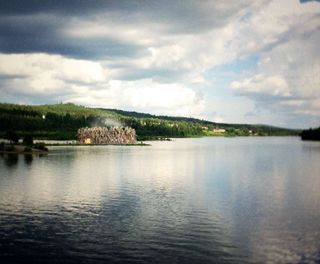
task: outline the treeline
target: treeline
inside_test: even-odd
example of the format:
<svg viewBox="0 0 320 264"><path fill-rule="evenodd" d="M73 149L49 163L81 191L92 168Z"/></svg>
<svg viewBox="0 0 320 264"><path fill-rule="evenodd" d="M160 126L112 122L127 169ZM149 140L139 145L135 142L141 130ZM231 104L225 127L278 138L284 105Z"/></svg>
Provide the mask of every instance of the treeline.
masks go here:
<svg viewBox="0 0 320 264"><path fill-rule="evenodd" d="M105 119L113 119L118 118L116 114L106 111L101 111L97 109L92 109L68 103L68 104L47 105L33 106L10 104L0 104L0 132L2 135L7 131L15 131L22 137L26 134L32 133L36 138L61 139L75 139L78 128L88 126L103 126Z"/></svg>
<svg viewBox="0 0 320 264"><path fill-rule="evenodd" d="M210 135L208 136L216 135L213 131L217 128L225 129L224 136L247 136L254 135L261 136L284 135L297 135L298 131L287 129L261 125L221 124L199 119L182 117L156 116L148 114L111 109L91 108L76 105L71 103L63 104L33 106L29 105L5 104L0 104L0 138L8 131L16 131L21 137L31 133L35 138L58 139L75 139L77 130L82 127L105 126L123 125L131 127L135 129L139 140L173 137L189 137Z"/></svg>
<svg viewBox="0 0 320 264"><path fill-rule="evenodd" d="M320 126L319 128L304 130L302 131L300 135L303 141L304 140L315 140L320 141Z"/></svg>

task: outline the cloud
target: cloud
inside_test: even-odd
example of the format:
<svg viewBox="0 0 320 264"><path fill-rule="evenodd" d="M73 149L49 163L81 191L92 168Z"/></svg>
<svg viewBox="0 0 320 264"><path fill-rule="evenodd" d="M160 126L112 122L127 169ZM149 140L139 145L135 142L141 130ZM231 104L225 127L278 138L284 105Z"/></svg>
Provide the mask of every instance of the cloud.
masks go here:
<svg viewBox="0 0 320 264"><path fill-rule="evenodd" d="M158 23L164 30L180 34L182 32L192 33L197 33L224 25L233 15L254 2L251 0L231 0L226 3L218 1L196 1L190 0L178 1L162 0L164 1L151 0L147 1L133 0L125 0L121 1L105 0L106 1L96 0L87 1L85 0L74 0L64 1L60 0L52 1L45 1L29 0L28 3L23 5L20 0L12 0L10 1L4 1L0 2L0 14L13 16L43 14L51 14L65 17L92 18L99 16L111 17L118 24L128 24L141 25L147 21L153 25Z"/></svg>
<svg viewBox="0 0 320 264"><path fill-rule="evenodd" d="M316 1L320 2L319 0L300 0L300 3L304 3L309 2Z"/></svg>
<svg viewBox="0 0 320 264"><path fill-rule="evenodd" d="M50 1L43 2L31 1L22 8L18 1L1 2L0 9L3 14L0 18L0 52L9 54L16 53L44 53L79 59L101 61L105 62L106 67L111 68L117 79L129 80L151 78L160 82L175 82L179 81L197 83L204 82L202 75L206 68L232 59L235 55L230 56L223 49L225 38L228 34L228 28L220 30L253 2L248 0L242 1L233 1L228 4L209 1L198 2L190 1L179 2L165 1L148 1L142 4L138 1L90 1L90 5L87 1L58 1L54 4ZM208 56L208 49L213 53Z"/></svg>
<svg viewBox="0 0 320 264"><path fill-rule="evenodd" d="M33 76L37 77L42 74L50 74L58 79L87 83L103 81L105 78L103 70L99 63L88 61L65 58L57 55L39 54L0 54L0 75L19 75L22 77L26 77Z"/></svg>
<svg viewBox="0 0 320 264"><path fill-rule="evenodd" d="M148 48L162 42L167 36L190 34L197 34L223 26L227 21L252 2L251 0L232 1L227 5L221 2L204 1L200 2L190 1L148 1L144 2L138 1L100 1L96 0L90 1L42 1L30 1L22 6L21 1L13 0L11 1L1 1L0 6L0 29L1 33L0 51L10 53L24 53L29 52L34 53L43 52L79 58L103 59L113 56L133 57L142 52L148 52Z"/></svg>
<svg viewBox="0 0 320 264"><path fill-rule="evenodd" d="M102 107L115 108L120 106L123 109L147 112L151 110L155 114L162 114L184 116L200 116L204 109L205 103L201 95L193 90L185 87L180 84L159 84L149 79L144 79L137 81L111 81L107 84L107 88L102 90L96 91L94 90L76 94L73 96L67 98L76 103L89 105L97 107Z"/></svg>
<svg viewBox="0 0 320 264"><path fill-rule="evenodd" d="M45 98L50 102L54 101L71 102L99 107L131 109L140 110L146 112L151 111L158 114L164 114L190 116L198 116L204 110L204 101L202 95L178 83L160 84L149 79L142 79L138 81L132 81L110 80L108 77L108 71L97 62L65 58L59 55L37 54L18 54L12 55L0 54L0 76L5 81L0 91L1 95L19 94L24 95L26 101L36 103Z"/></svg>
<svg viewBox="0 0 320 264"><path fill-rule="evenodd" d="M254 75L253 77L245 79L239 82L236 81L231 83L231 88L237 92L244 95L248 94L255 95L259 95L279 97L290 97L290 92L287 81L283 77L278 75L270 76L265 76L261 75Z"/></svg>
<svg viewBox="0 0 320 264"><path fill-rule="evenodd" d="M265 110L275 109L283 115L285 122L295 121L289 125L294 126L303 118L307 124L314 123L318 116L319 78L319 28L320 4L314 1L280 0L266 1L196 1L101 1L97 0L41 1L32 0L22 6L20 1L0 1L0 76L1 80L0 91L2 97L12 101L24 98L29 102L75 101L86 105L132 109L157 113L208 116L214 112L219 112L219 116L231 122L248 112L255 111L257 120L272 122L272 118L264 119ZM244 113L229 113L234 107L225 107L217 109L215 105L208 105L212 95L218 96L214 101L224 100L224 107L232 99L229 88L219 87L221 82L228 83L240 106L246 104L244 97L255 103L256 109L243 108ZM229 75L209 76L215 69L230 64ZM254 57L256 62L251 69L241 70L240 62Z"/></svg>
<svg viewBox="0 0 320 264"><path fill-rule="evenodd" d="M122 40L111 35L103 38L99 37L94 38L89 35L85 38L81 38L71 35L66 35L65 28L71 26L75 19L79 24L81 32L81 20L75 18L62 16L59 14L50 14L38 13L40 14L11 16L5 15L0 18L0 30L2 37L0 41L0 51L4 53L42 53L63 55L67 57L96 60L119 56L122 57L132 57L140 55L141 47L133 43L130 43L124 39Z"/></svg>
<svg viewBox="0 0 320 264"><path fill-rule="evenodd" d="M277 21L277 26L281 21L285 25L283 30L279 30L280 33L269 32L266 36L266 38L277 36L277 45L271 46L260 54L256 69L255 69L244 78L233 82L229 85L236 94L248 97L255 101L257 108L271 109L275 114L288 116L292 120L296 120L294 125L301 127L301 123L307 122L312 119L315 126L319 121L320 115L318 98L320 97L320 60L319 62L320 52L318 46L320 39L320 24L319 5L315 3L309 3L302 6L293 5L290 15L285 12L278 9L274 12L275 7L271 2L270 6L271 10L265 10L266 13L271 13L274 15L273 20ZM269 26L267 20L263 25L264 28L273 28L276 26ZM258 14L260 21L263 16ZM256 32L265 32L260 29ZM305 115L303 119L301 115Z"/></svg>
<svg viewBox="0 0 320 264"><path fill-rule="evenodd" d="M105 71L99 63L82 60L69 59L58 55L38 54L15 54L11 55L5 54L0 54L0 75L6 79L2 83L0 93L9 95L18 94L35 98L40 97L56 96L56 100L63 95L77 92L80 90L87 90L89 85L93 85L97 86L102 83L107 79Z"/></svg>

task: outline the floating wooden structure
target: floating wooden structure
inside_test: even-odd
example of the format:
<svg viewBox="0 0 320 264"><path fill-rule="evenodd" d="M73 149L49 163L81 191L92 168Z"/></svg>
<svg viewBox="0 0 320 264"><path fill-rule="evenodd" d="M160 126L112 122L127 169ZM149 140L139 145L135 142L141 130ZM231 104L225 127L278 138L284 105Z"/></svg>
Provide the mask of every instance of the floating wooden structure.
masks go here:
<svg viewBox="0 0 320 264"><path fill-rule="evenodd" d="M77 138L77 142L81 144L117 144L115 145L122 144L136 144L136 134L135 130L129 127L113 127L109 128L105 127L95 127L91 128L85 127L87 128L82 128L78 129Z"/></svg>

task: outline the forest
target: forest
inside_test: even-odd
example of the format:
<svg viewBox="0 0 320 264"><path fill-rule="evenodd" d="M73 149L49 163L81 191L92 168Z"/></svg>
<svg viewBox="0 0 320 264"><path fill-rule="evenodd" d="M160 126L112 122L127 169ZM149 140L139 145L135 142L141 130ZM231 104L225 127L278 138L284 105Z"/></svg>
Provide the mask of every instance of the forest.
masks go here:
<svg viewBox="0 0 320 264"><path fill-rule="evenodd" d="M311 129L311 128L307 130L303 130L301 133L301 136L302 140L311 140L320 141L320 127L317 128L313 129Z"/></svg>
<svg viewBox="0 0 320 264"><path fill-rule="evenodd" d="M4 138L8 131L15 131L21 138L32 133L33 138L42 139L58 139L69 140L76 139L77 130L82 127L87 127L104 126L108 127L117 126L128 126L134 128L137 134L138 140L160 139L174 137L223 136L275 136L298 135L301 131L264 125L235 124L219 123L192 118L183 117L161 116L157 116L149 114L126 111L114 109L92 108L82 106L71 103L65 103L49 105L20 105L16 104L0 103L0 138Z"/></svg>

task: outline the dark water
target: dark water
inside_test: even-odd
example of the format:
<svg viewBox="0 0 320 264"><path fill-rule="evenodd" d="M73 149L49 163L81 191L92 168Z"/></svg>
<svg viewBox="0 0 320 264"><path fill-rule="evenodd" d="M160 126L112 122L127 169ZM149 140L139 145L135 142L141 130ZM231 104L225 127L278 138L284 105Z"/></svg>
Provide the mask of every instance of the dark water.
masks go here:
<svg viewBox="0 0 320 264"><path fill-rule="evenodd" d="M59 147L51 148L50 154L42 157L3 155L0 160L0 263L119 263L320 263L320 143L302 142L297 138L202 138L198 139L181 139L171 142L154 142L150 147L129 147L111 146L89 147Z"/></svg>

